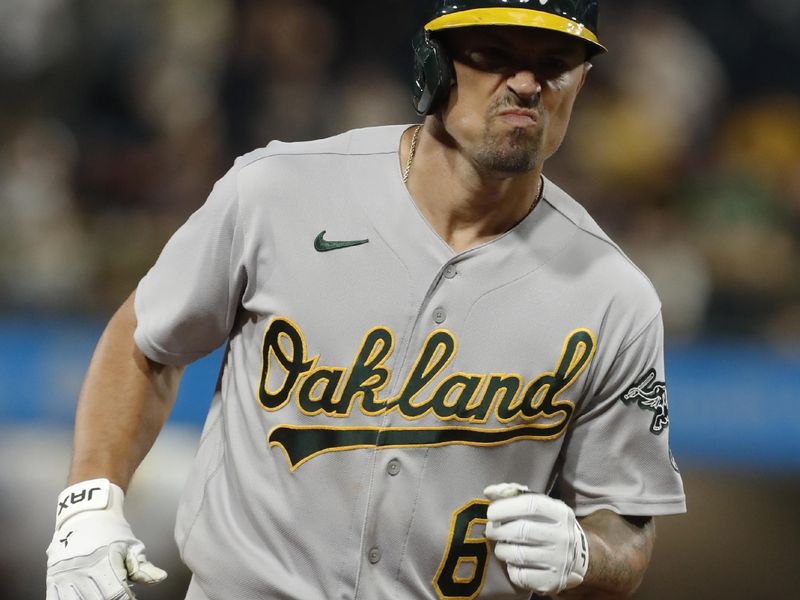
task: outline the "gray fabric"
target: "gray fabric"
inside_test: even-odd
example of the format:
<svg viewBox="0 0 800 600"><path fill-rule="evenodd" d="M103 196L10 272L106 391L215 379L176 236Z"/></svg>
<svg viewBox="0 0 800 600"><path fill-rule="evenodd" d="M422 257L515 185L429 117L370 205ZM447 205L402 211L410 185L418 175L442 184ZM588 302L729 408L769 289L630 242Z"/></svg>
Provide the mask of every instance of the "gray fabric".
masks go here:
<svg viewBox="0 0 800 600"><path fill-rule="evenodd" d="M603 507L633 516L684 512L682 483L670 460L667 430L651 432L655 413L644 404L620 398L652 368L655 380L664 381L660 303L651 285L576 202L547 180L543 200L521 224L488 244L456 255L422 217L401 181L398 146L405 125L352 131L327 140L289 144L275 142L238 160L217 185L206 204L176 233L136 291L137 345L154 361L184 365L228 342L224 365L192 472L180 505L176 535L183 557L208 599L282 598L323 599L435 598L457 513L473 505L479 513L484 486L513 480L545 493L555 489L581 516ZM490 557L481 582L480 598L526 598L510 586L502 564ZM363 243L319 253L313 241L324 229L324 240ZM481 539L482 521L476 517L467 537ZM338 438L345 447L324 445ZM500 440L509 431L521 437Z"/></svg>

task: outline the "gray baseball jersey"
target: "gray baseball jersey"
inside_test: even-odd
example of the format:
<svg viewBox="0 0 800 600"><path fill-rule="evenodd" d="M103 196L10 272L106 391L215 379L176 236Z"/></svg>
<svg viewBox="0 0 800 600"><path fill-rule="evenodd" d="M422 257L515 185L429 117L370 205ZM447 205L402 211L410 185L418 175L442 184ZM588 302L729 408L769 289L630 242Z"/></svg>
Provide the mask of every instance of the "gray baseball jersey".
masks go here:
<svg viewBox="0 0 800 600"><path fill-rule="evenodd" d="M685 511L682 483L669 450L660 304L651 284L576 202L547 180L542 200L526 219L498 239L459 254L454 253L423 218L402 182L398 152L404 125L352 131L323 141L275 143L241 158L215 187L208 200L169 241L159 259L137 288L135 342L150 359L167 364L186 364L228 341L223 367L178 516L176 535L182 557L194 574L188 598L219 600L269 599L527 598L513 586L482 534L488 502L481 495L486 484L514 481L541 492L556 493L581 516L603 508L629 515L660 515Z"/></svg>

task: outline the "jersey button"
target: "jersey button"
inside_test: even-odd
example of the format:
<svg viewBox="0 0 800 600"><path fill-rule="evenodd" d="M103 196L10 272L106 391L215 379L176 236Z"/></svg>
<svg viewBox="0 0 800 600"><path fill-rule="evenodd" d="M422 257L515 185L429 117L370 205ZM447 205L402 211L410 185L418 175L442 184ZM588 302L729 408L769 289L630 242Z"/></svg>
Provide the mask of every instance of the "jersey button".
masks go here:
<svg viewBox="0 0 800 600"><path fill-rule="evenodd" d="M447 266L444 271L444 274L445 278L449 279L453 279L457 274L457 270L455 266L451 264L452 265L447 265Z"/></svg>
<svg viewBox="0 0 800 600"><path fill-rule="evenodd" d="M446 314L445 310L441 308L436 308L433 313L433 319L436 324L442 324L446 319Z"/></svg>
<svg viewBox="0 0 800 600"><path fill-rule="evenodd" d="M371 564L376 564L380 561L381 557L381 552L378 547L374 547L369 550L368 555L368 559Z"/></svg>
<svg viewBox="0 0 800 600"><path fill-rule="evenodd" d="M401 467L399 461L396 459L392 459L387 466L387 473L391 476L395 476L400 473Z"/></svg>

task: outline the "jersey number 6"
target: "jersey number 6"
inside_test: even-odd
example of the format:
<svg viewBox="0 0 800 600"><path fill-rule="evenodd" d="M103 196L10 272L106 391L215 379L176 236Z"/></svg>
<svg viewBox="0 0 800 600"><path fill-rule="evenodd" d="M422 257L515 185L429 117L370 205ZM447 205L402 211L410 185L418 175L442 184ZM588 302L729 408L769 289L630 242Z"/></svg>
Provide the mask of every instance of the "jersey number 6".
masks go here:
<svg viewBox="0 0 800 600"><path fill-rule="evenodd" d="M477 525L485 525L487 521L487 510L489 502L485 500L473 500L456 511L452 516L450 528L450 539L441 563L434 579L433 584L439 598L443 600L471 600L477 597L483 586L486 573L487 561L490 550L488 541L482 534L478 537L472 537L472 528Z"/></svg>

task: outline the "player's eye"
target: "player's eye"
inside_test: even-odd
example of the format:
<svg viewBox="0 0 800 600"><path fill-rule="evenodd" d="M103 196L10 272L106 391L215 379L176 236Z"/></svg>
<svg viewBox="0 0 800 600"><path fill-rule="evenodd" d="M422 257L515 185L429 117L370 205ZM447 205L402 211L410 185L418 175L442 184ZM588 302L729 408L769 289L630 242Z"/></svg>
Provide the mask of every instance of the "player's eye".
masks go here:
<svg viewBox="0 0 800 600"><path fill-rule="evenodd" d="M529 70L534 72L537 78L544 80L556 79L575 66L563 56L556 54L525 59L513 56L503 48L490 46L465 49L461 55L464 61L475 69L492 72L506 72L510 73L521 70Z"/></svg>
<svg viewBox="0 0 800 600"><path fill-rule="evenodd" d="M549 80L557 78L573 68L573 65L569 64L565 59L557 56L547 56L537 60L533 66L533 69L538 77L542 79Z"/></svg>
<svg viewBox="0 0 800 600"><path fill-rule="evenodd" d="M464 57L468 64L478 69L490 71L498 70L508 68L512 62L512 60L508 53L502 49L497 47L481 47L477 48L469 49L464 52Z"/></svg>

